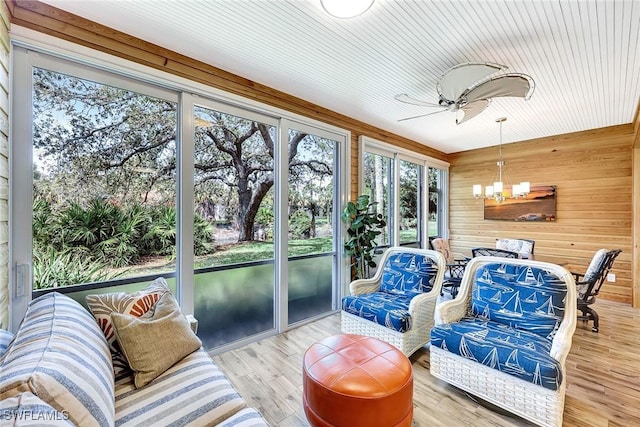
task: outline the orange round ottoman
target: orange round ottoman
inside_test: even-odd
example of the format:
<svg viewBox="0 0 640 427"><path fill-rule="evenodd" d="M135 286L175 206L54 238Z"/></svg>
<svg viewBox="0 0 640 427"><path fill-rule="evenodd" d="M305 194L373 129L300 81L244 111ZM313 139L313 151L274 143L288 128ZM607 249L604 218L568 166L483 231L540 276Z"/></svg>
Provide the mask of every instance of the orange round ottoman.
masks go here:
<svg viewBox="0 0 640 427"><path fill-rule="evenodd" d="M410 426L413 418L413 379L411 362L403 353L393 346L374 338L348 334L341 334L329 337L310 346L304 354L303 367L303 404L306 416L311 425L315 427L383 427Z"/></svg>

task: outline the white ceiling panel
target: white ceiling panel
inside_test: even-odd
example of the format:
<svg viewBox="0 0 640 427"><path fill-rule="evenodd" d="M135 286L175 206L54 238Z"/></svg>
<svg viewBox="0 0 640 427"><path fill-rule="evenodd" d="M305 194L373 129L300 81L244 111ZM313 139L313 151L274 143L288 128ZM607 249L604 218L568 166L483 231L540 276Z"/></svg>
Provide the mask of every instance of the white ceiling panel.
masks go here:
<svg viewBox="0 0 640 427"><path fill-rule="evenodd" d="M353 19L335 19L326 14L317 0L45 0L49 4L306 100L448 153L498 144L497 117L507 116L503 131L504 143L627 123L633 120L640 97L640 1L636 0L405 0L377 0L365 14ZM437 109L400 103L393 96L403 93L434 103L438 101L436 85L441 75L451 67L464 62L493 62L509 66L508 72L525 72L535 80L536 88L530 100L515 98L496 98L484 112L460 125L455 124L456 113L446 111L425 117L398 122L403 118L429 113Z"/></svg>

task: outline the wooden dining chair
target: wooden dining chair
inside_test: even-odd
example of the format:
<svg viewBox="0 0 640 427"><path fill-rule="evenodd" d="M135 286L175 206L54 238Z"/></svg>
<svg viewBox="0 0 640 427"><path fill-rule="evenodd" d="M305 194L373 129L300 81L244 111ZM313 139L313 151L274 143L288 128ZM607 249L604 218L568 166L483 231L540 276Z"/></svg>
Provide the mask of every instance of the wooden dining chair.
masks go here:
<svg viewBox="0 0 640 427"><path fill-rule="evenodd" d="M472 248L472 254L473 258L480 256L493 256L516 259L520 257L518 252L495 248L485 247Z"/></svg>

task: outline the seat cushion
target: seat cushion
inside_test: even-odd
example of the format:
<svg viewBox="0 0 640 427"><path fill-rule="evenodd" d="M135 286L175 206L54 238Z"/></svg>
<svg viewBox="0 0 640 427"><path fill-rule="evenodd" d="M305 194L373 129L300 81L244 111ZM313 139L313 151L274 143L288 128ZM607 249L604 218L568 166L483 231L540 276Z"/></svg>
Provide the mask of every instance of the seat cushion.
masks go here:
<svg viewBox="0 0 640 427"><path fill-rule="evenodd" d="M433 249L441 253L444 257L447 263L452 263L455 261L449 245L448 240L441 238L434 238L431 242Z"/></svg>
<svg viewBox="0 0 640 427"><path fill-rule="evenodd" d="M437 269L430 258L422 254L397 252L390 255L383 267L380 289L383 292L413 296L430 291L433 285L432 283L437 273Z"/></svg>
<svg viewBox="0 0 640 427"><path fill-rule="evenodd" d="M566 297L566 284L552 273L540 268L523 265L511 265L496 263L483 266L477 270L473 286L472 301L472 314L522 330L533 332L547 339L552 339L564 315L564 301Z"/></svg>
<svg viewBox="0 0 640 427"><path fill-rule="evenodd" d="M233 387L229 380L204 350L200 349L187 356L144 387L140 388L135 387L133 375L126 375L125 371L120 372L116 378L115 389L116 427L172 426L189 427L218 425L246 407L246 403Z"/></svg>
<svg viewBox="0 0 640 427"><path fill-rule="evenodd" d="M498 239L496 242L496 248L510 251L514 252L518 252L522 258L527 258L533 251L533 246L532 242L526 240L514 239Z"/></svg>
<svg viewBox="0 0 640 427"><path fill-rule="evenodd" d="M405 295L395 295L384 292L369 293L371 294L353 295L347 296L342 299L342 309L347 312L397 331L400 332L405 332L411 328L411 317L408 310L412 297Z"/></svg>
<svg viewBox="0 0 640 427"><path fill-rule="evenodd" d="M268 427L268 425L262 416L258 411L253 408L245 408L240 411L229 418L225 420L221 423L216 426L218 427Z"/></svg>
<svg viewBox="0 0 640 427"><path fill-rule="evenodd" d="M500 371L552 390L557 390L563 379L560 363L550 356L551 341L535 333L514 328L507 325L482 319L470 317L465 317L458 322L447 324L438 325L431 329L431 345L459 355L468 359L473 360Z"/></svg>
<svg viewBox="0 0 640 427"><path fill-rule="evenodd" d="M584 300L589 287L588 283L595 280L600 270L602 264L608 252L606 249L599 249L594 255L581 281L583 284L577 284L578 298L580 300Z"/></svg>

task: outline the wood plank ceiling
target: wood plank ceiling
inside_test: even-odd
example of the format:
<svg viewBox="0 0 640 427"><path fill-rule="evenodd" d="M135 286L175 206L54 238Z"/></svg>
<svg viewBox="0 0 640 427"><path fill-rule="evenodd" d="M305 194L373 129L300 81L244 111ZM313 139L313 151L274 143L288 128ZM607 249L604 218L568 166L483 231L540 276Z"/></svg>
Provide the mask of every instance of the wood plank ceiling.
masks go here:
<svg viewBox="0 0 640 427"><path fill-rule="evenodd" d="M502 139L506 143L632 122L640 97L640 1L630 0L532 0L506 1L492 0L376 1L364 15L351 19L335 19L324 13L319 0L188 0L166 1L103 0L99 1L45 0L51 5L186 55L448 153L494 145L499 141L496 117L507 116ZM461 125L455 125L455 113L445 112L418 119L397 122L402 118L436 111L427 107L413 106L394 101L394 95L405 93L432 102L437 102L436 84L440 76L451 66L470 61L487 61L508 65L509 71L527 73L535 79L536 89L530 101L514 98L498 98L480 115Z"/></svg>

